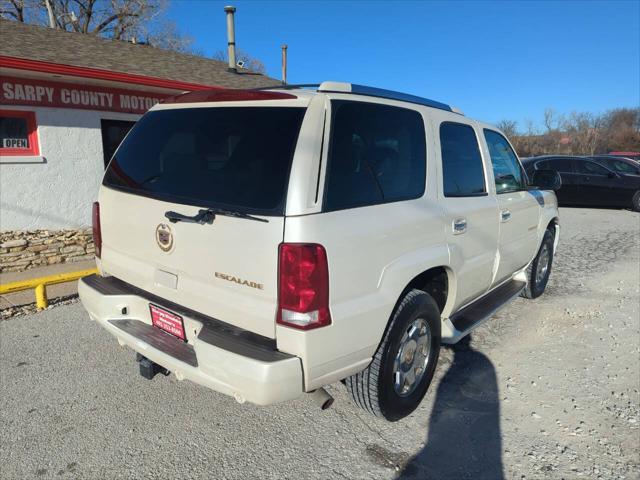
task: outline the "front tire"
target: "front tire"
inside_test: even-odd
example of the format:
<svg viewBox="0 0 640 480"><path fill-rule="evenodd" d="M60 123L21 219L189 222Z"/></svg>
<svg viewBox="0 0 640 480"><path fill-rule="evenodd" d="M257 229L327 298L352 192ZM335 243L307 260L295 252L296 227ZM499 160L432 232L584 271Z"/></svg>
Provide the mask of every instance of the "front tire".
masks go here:
<svg viewBox="0 0 640 480"><path fill-rule="evenodd" d="M372 414L384 418L389 421L397 421L408 415L416 409L425 395L433 378L439 354L441 333L440 324L440 312L436 303L430 295L422 291L414 289L407 293L395 310L390 323L372 361L366 369L346 379L345 383L357 405Z"/></svg>
<svg viewBox="0 0 640 480"><path fill-rule="evenodd" d="M543 294L547 285L551 271L554 252L554 233L548 229L545 232L540 248L536 256L526 270L527 284L523 291L522 296L529 299L535 299Z"/></svg>

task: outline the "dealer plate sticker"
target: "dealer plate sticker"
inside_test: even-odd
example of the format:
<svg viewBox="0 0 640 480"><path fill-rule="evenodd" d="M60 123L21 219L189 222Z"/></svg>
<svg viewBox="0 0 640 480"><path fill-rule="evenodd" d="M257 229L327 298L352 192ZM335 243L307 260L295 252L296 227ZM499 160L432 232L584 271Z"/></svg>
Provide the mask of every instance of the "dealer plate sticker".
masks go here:
<svg viewBox="0 0 640 480"><path fill-rule="evenodd" d="M151 315L152 323L155 327L159 328L164 331L179 338L184 341L186 339L183 321L181 316L174 314L155 305L151 304L149 306Z"/></svg>

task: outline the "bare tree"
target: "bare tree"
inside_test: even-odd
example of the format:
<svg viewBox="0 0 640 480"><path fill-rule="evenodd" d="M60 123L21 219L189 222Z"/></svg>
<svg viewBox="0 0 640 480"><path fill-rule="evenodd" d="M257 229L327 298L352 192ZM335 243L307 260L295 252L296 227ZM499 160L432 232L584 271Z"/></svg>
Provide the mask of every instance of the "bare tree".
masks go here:
<svg viewBox="0 0 640 480"><path fill-rule="evenodd" d="M190 36L181 34L178 30L174 22L165 21L161 23L152 29L147 29L145 37L147 43L155 47L193 55L204 56L202 52L193 48L194 39Z"/></svg>
<svg viewBox="0 0 640 480"><path fill-rule="evenodd" d="M525 134L517 135L511 139L519 154L526 156L548 154L592 155L598 153L606 153L612 151L640 151L640 108L631 109L627 108L611 110L603 114L596 114L585 112L573 112L567 116L560 115L554 112L551 117L545 112L544 122L547 132L542 134L538 132L531 120L525 121ZM549 119L554 119L550 124Z"/></svg>
<svg viewBox="0 0 640 480"><path fill-rule="evenodd" d="M544 112L544 124L547 130L547 133L557 128L558 119L555 110L551 108L546 108Z"/></svg>
<svg viewBox="0 0 640 480"><path fill-rule="evenodd" d="M594 155L599 135L599 128L602 122L600 118L590 113L582 112L572 112L564 122L563 129L571 140L573 153Z"/></svg>
<svg viewBox="0 0 640 480"><path fill-rule="evenodd" d="M517 136L517 122L512 120L506 120L506 119L498 122L496 126L510 139L513 137Z"/></svg>
<svg viewBox="0 0 640 480"><path fill-rule="evenodd" d="M603 116L603 136L599 147L601 151L640 151L640 109L621 108L608 111Z"/></svg>
<svg viewBox="0 0 640 480"><path fill-rule="evenodd" d="M28 0L0 0L0 18L9 19L21 22L25 22L25 9L27 8L27 4Z"/></svg>
<svg viewBox="0 0 640 480"><path fill-rule="evenodd" d="M237 48L236 49L236 57L238 62L243 62L245 68L253 72L265 74L266 73L266 69L262 61L252 56L246 52ZM225 62L229 61L227 52L223 50L220 50L213 54L213 59Z"/></svg>
<svg viewBox="0 0 640 480"><path fill-rule="evenodd" d="M168 0L0 0L0 17L20 22L41 25L72 32L98 35L111 39L145 43L160 48L202 56L202 52L196 51L193 47L193 39L189 36L181 34L174 23L164 20L162 16ZM244 62L244 68L257 73L266 73L266 69L262 61L237 48L237 60ZM226 51L218 51L212 58L227 62Z"/></svg>
<svg viewBox="0 0 640 480"><path fill-rule="evenodd" d="M173 23L160 21L160 17L166 6L165 0L0 0L0 17L27 23L44 25L63 30L87 34L93 34L117 40L134 41L146 43L156 46L184 52L190 51L192 38L180 35Z"/></svg>

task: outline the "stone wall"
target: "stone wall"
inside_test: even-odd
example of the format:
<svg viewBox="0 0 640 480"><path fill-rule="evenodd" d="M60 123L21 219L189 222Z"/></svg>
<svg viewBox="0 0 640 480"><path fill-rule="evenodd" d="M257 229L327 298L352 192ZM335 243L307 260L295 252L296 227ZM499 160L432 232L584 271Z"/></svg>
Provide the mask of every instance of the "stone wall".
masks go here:
<svg viewBox="0 0 640 480"><path fill-rule="evenodd" d="M0 273L7 272L25 271L29 269L53 264L74 262L93 259L95 250L92 237L92 230L88 229L64 230L44 230L10 231L0 232Z"/></svg>

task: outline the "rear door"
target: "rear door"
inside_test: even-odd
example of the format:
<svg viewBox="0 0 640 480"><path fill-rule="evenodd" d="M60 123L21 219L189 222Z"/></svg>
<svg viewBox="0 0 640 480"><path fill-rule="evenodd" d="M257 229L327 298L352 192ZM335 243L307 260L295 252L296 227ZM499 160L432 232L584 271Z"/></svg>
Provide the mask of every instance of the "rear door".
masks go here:
<svg viewBox="0 0 640 480"><path fill-rule="evenodd" d="M578 194L580 203L586 205L605 206L628 205L628 192L621 188L623 183L617 175L606 168L592 161L580 159L575 161L576 172L578 181Z"/></svg>
<svg viewBox="0 0 640 480"><path fill-rule="evenodd" d="M438 112L434 112L434 117L443 118L437 125L438 130L435 136L439 143L441 187L439 198L445 217L445 231L450 251L451 264L457 276L454 310L470 302L487 291L491 283L498 242L498 207L495 197L489 194L486 181L486 168L481 155L476 131L469 123L458 121L461 117Z"/></svg>
<svg viewBox="0 0 640 480"><path fill-rule="evenodd" d="M515 153L509 143L504 136L494 130L484 129L483 134L486 142L487 152L491 161L500 221L497 265L492 284L497 285L517 271L528 264L535 254L538 242L538 226L540 211L540 205L534 196L527 190L525 174Z"/></svg>
<svg viewBox="0 0 640 480"><path fill-rule="evenodd" d="M250 106L167 108L151 111L142 118L126 138L110 162L99 197L103 240L102 265L104 271L147 291L202 313L265 336L274 337L277 296L277 268L278 246L283 240L284 212L290 167L305 108L285 105L281 106ZM193 217L207 208L225 210L255 217L250 219L217 214L211 223L170 222L167 211Z"/></svg>

